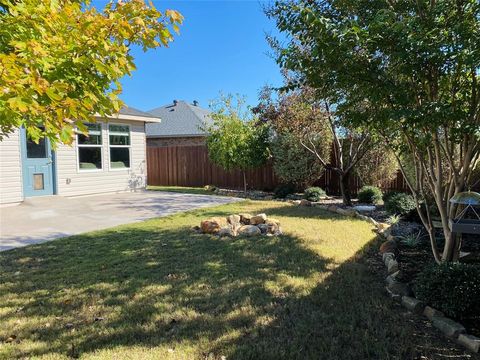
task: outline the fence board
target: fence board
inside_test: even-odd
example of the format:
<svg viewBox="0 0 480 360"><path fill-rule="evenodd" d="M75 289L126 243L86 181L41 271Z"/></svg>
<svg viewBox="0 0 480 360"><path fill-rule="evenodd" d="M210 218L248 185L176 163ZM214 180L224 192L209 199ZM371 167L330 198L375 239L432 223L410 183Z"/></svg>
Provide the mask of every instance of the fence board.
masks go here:
<svg viewBox="0 0 480 360"><path fill-rule="evenodd" d="M239 189L243 188L243 176L241 171L235 170L228 172L217 166L209 160L206 146L194 146L147 147L147 185L168 186L185 186L198 187L208 185L213 185L226 188ZM276 177L271 164L246 172L248 189L267 190L273 190L280 182ZM336 195L340 194L339 178L338 174L330 170L325 170L323 176L314 184L321 187L330 195ZM396 177L393 181L387 181L382 184L382 191L408 191L408 185L399 170ZM352 176L350 180L351 188L354 196L362 185L358 176Z"/></svg>

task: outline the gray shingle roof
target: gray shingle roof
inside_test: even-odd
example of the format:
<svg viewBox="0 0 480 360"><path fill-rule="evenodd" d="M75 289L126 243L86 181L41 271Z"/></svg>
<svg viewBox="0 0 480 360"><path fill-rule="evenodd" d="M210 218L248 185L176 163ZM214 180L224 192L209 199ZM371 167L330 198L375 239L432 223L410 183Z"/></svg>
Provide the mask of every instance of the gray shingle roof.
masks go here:
<svg viewBox="0 0 480 360"><path fill-rule="evenodd" d="M155 116L147 112L145 112L129 106L122 106L119 112L119 114L126 115L138 116L145 117L155 117Z"/></svg>
<svg viewBox="0 0 480 360"><path fill-rule="evenodd" d="M211 112L196 105L190 104L184 101L177 101L177 103L163 106L148 111L151 116L155 116L161 118L161 123L151 124L146 124L146 131L147 137L178 136L201 136L205 134L205 132L201 130L201 126L206 122L212 121L209 115Z"/></svg>

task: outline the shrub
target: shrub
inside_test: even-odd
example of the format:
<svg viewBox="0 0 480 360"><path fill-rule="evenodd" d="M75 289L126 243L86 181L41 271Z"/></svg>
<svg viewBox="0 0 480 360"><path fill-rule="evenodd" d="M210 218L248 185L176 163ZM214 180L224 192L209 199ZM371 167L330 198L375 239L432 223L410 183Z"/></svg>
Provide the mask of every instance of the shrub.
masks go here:
<svg viewBox="0 0 480 360"><path fill-rule="evenodd" d="M420 244L422 240L422 235L420 230L417 234L412 233L404 236L400 237L401 241L401 243L407 246L412 248L416 247Z"/></svg>
<svg viewBox="0 0 480 360"><path fill-rule="evenodd" d="M385 206L387 213L391 214L406 215L416 209L415 199L410 195L405 193L399 193L389 196L385 203Z"/></svg>
<svg viewBox="0 0 480 360"><path fill-rule="evenodd" d="M289 133L277 135L272 142L270 147L273 157L273 166L275 174L282 182L294 184L297 188L304 188L312 184L322 176L324 168L318 160L312 153L302 146L298 138ZM330 142L325 142L322 146L326 155L330 149Z"/></svg>
<svg viewBox="0 0 480 360"><path fill-rule="evenodd" d="M385 193L384 192L383 199L384 203L386 203L391 197L400 193L401 192L395 191L389 191Z"/></svg>
<svg viewBox="0 0 480 360"><path fill-rule="evenodd" d="M480 280L480 266L471 264L453 263L443 263L439 265L435 264L426 267L423 271L418 274L414 284L414 291L417 298L437 309L444 312L448 316L459 319L465 319L473 316L477 316L480 312Z"/></svg>
<svg viewBox="0 0 480 360"><path fill-rule="evenodd" d="M403 218L399 215L393 214L388 217L386 221L387 223L393 226L393 225L397 225L402 219Z"/></svg>
<svg viewBox="0 0 480 360"><path fill-rule="evenodd" d="M304 192L304 198L310 201L318 201L325 197L326 195L325 191L319 187L309 187L311 188L307 188Z"/></svg>
<svg viewBox="0 0 480 360"><path fill-rule="evenodd" d="M276 187L274 191L274 196L277 198L285 198L289 195L295 193L295 189L296 190L294 185L290 183L286 184L281 184Z"/></svg>
<svg viewBox="0 0 480 360"><path fill-rule="evenodd" d="M358 194L358 198L359 202L363 203L374 204L379 204L382 199L383 194L381 190L377 187L373 186L364 186L359 190Z"/></svg>

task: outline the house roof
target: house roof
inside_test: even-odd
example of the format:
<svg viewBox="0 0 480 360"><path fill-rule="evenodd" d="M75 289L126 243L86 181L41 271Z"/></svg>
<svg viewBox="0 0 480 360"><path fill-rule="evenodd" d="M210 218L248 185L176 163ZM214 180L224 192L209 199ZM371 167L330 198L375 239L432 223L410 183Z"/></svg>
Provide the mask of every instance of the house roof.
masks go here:
<svg viewBox="0 0 480 360"><path fill-rule="evenodd" d="M157 123L161 123L161 119L157 116L151 114L126 105L121 107L118 114L112 115L107 118L114 119L126 120L139 121Z"/></svg>
<svg viewBox="0 0 480 360"><path fill-rule="evenodd" d="M209 110L202 108L195 104L191 104L184 101L174 101L174 103L162 106L148 111L151 116L155 116L162 119L161 123L151 124L147 124L146 129L146 133L147 137L201 136L205 135L205 132L200 128L206 123L211 121L210 112Z"/></svg>

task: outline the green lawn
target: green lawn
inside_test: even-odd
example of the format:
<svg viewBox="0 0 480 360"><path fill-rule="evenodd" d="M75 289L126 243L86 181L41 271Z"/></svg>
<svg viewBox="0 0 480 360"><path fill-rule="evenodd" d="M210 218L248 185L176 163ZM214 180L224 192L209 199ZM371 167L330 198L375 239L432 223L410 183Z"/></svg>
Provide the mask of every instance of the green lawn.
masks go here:
<svg viewBox="0 0 480 360"><path fill-rule="evenodd" d="M0 253L0 359L27 358L60 359L75 357L90 359L241 359L407 359L441 352L434 340L422 337L408 313L395 310L396 305L385 296L382 285L365 264L364 253L375 240L370 224L359 220L339 217L315 208L297 207L280 202L246 201L71 237L42 244ZM264 212L282 222L285 235L280 237L242 238L230 239L192 233L190 228L204 218L239 212ZM13 342L5 342L11 334L17 336Z"/></svg>
<svg viewBox="0 0 480 360"><path fill-rule="evenodd" d="M148 185L147 190L164 191L170 192L185 193L193 194L208 195L212 195L213 193L212 191L208 191L206 190L202 187L190 187L168 186L149 186Z"/></svg>

